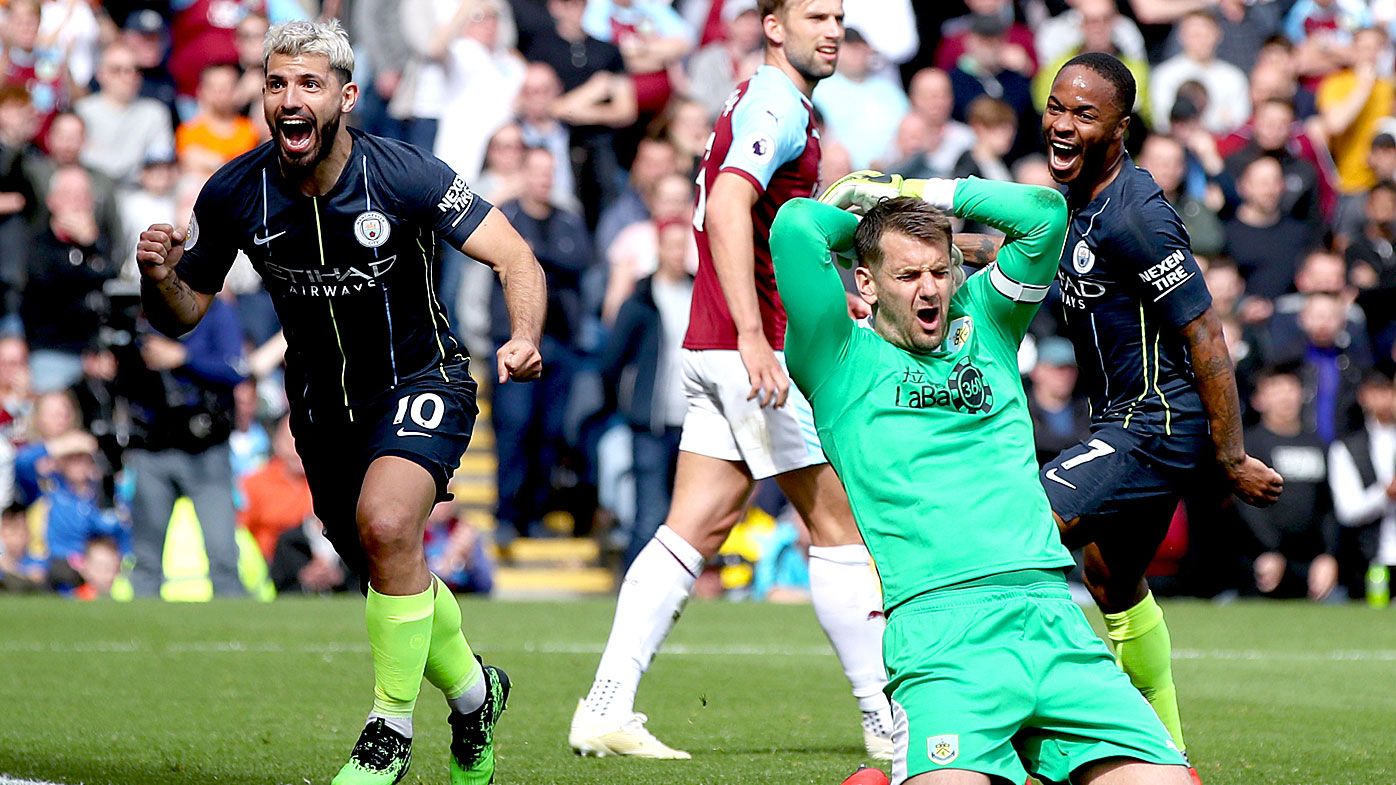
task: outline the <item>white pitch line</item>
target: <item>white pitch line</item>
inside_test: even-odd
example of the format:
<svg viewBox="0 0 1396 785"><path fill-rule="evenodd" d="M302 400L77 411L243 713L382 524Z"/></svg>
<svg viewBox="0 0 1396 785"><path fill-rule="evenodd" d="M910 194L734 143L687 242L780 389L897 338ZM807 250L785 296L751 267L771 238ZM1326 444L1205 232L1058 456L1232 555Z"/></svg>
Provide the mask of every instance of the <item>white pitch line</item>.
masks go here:
<svg viewBox="0 0 1396 785"><path fill-rule="evenodd" d="M45 642L41 641L0 641L0 652L73 654L90 653L189 654L279 654L328 655L367 653L369 649L366 642L342 641L325 643L285 644L273 642L197 641L156 644L127 640L116 641ZM1396 649L1365 649L1279 652L1254 649L1181 649L1173 649L1173 658L1183 660L1311 662L1396 662ZM791 646L748 644L671 644L662 649L663 654L683 656L822 657L833 656L828 646ZM491 645L486 641L476 641L472 646L478 650L495 653L600 654L605 649L601 643L547 642L505 646ZM0 785L10 785L1 778Z"/></svg>
<svg viewBox="0 0 1396 785"><path fill-rule="evenodd" d="M63 785L63 783L59 783L42 780L35 780L15 778L0 774L0 785Z"/></svg>

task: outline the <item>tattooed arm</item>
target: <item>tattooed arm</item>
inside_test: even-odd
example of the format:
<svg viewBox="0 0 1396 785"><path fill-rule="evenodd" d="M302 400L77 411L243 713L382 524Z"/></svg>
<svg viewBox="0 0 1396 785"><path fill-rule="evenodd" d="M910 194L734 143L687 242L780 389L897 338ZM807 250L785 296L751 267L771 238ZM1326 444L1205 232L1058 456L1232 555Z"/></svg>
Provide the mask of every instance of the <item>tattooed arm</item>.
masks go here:
<svg viewBox="0 0 1396 785"><path fill-rule="evenodd" d="M179 337L197 325L207 311L215 295L195 290L177 274L175 269L183 256L185 231L165 224L155 224L141 234L136 256L141 275L142 303L148 319L156 329L172 337Z"/></svg>
<svg viewBox="0 0 1396 785"><path fill-rule="evenodd" d="M1277 500L1283 488L1283 480L1279 474L1258 459L1246 454L1243 441L1239 400L1232 364L1219 320L1214 311L1209 309L1181 329L1187 343L1198 390L1209 421L1217 462L1226 474L1237 494L1250 505L1268 506Z"/></svg>
<svg viewBox="0 0 1396 785"><path fill-rule="evenodd" d="M953 237L954 245L962 252L966 264L981 267L986 266L995 260L1004 238L981 234L967 233L956 233Z"/></svg>

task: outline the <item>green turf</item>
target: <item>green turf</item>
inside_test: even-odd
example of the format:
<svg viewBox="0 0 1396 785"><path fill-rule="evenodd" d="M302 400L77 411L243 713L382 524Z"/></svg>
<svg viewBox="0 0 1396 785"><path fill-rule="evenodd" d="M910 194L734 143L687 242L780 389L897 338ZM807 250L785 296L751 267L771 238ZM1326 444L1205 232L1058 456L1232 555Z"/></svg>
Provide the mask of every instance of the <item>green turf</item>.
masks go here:
<svg viewBox="0 0 1396 785"><path fill-rule="evenodd" d="M139 785L159 783L326 783L344 760L371 703L371 675L359 600L285 600L272 604L217 602L209 605L85 604L49 599L2 599L0 614L0 775L73 783ZM588 684L611 618L612 602L517 603L463 602L467 633L479 653L507 669L516 687L497 736L500 784L515 783L776 783L837 783L863 759L854 703L808 607L693 603L642 688L638 702L659 738L694 753L692 762L577 759L566 748L566 729L573 707ZM1169 602L1166 607L1179 657L1175 667L1191 751L1209 785L1291 784L1386 785L1394 781L1392 722L1396 709L1396 613L1349 607ZM409 784L447 781L445 705L426 685L417 715L417 745Z"/></svg>

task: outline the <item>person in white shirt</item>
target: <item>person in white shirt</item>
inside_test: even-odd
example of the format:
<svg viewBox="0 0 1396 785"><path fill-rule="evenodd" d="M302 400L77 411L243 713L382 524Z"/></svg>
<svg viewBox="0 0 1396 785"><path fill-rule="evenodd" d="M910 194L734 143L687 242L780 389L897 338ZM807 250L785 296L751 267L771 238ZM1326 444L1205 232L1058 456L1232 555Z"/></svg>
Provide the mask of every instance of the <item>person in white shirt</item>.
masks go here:
<svg viewBox="0 0 1396 785"><path fill-rule="evenodd" d="M1248 80L1244 72L1235 66L1216 58L1216 52L1221 40L1221 29L1211 11L1190 12L1179 24L1178 37L1183 52L1161 64L1154 70L1150 87L1152 103L1152 116L1159 132L1168 131L1167 121L1181 85L1189 81L1199 81L1206 89L1208 97L1207 107L1202 119L1203 126L1213 134L1229 134L1246 122L1251 112Z"/></svg>
<svg viewBox="0 0 1396 785"><path fill-rule="evenodd" d="M1329 479L1336 517L1341 526L1356 529L1356 535L1364 562L1388 567L1396 565L1396 394L1390 377L1378 371L1369 371L1358 388L1358 401L1365 415L1366 427L1334 442L1329 448ZM1348 585L1360 584L1360 579L1350 579Z"/></svg>

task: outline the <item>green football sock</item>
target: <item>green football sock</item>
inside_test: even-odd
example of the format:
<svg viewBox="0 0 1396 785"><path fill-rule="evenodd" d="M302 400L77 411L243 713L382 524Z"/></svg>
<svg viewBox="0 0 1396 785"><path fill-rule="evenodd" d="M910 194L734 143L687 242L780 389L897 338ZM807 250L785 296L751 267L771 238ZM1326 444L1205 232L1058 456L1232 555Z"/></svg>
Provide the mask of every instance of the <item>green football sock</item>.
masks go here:
<svg viewBox="0 0 1396 785"><path fill-rule="evenodd" d="M474 691L480 693L481 701L465 701L474 705L462 710L458 705L475 684L483 685L483 672L461 630L462 616L456 598L439 578L433 575L433 590L435 594L430 647L424 672L427 680L441 691L456 710L467 713L477 707L483 699L483 689Z"/></svg>
<svg viewBox="0 0 1396 785"><path fill-rule="evenodd" d="M1171 640L1162 611L1150 592L1141 602L1126 611L1104 615L1108 636L1116 648L1119 663L1134 685L1151 704L1181 752L1185 749L1175 687L1171 670Z"/></svg>
<svg viewBox="0 0 1396 785"><path fill-rule="evenodd" d="M387 717L411 717L420 689L432 633L434 605L431 587L418 594L399 596L381 595L370 586L368 590L365 615L374 664L375 690L373 713Z"/></svg>

